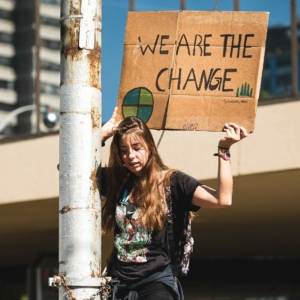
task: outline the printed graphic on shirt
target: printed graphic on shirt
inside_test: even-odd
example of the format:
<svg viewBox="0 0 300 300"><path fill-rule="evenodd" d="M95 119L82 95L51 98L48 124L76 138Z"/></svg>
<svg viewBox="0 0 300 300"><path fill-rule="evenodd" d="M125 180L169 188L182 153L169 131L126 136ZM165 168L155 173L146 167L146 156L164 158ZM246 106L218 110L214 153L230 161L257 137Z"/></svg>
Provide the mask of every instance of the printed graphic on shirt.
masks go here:
<svg viewBox="0 0 300 300"><path fill-rule="evenodd" d="M129 262L142 263L147 262L146 255L149 251L147 247L151 242L152 232L151 230L148 230L142 227L139 219L140 209L135 207L129 200L128 202L128 196L125 194L123 198L117 206L116 209L116 222L121 232L121 233L116 235L115 242L115 246L118 251L118 259L124 262Z"/></svg>

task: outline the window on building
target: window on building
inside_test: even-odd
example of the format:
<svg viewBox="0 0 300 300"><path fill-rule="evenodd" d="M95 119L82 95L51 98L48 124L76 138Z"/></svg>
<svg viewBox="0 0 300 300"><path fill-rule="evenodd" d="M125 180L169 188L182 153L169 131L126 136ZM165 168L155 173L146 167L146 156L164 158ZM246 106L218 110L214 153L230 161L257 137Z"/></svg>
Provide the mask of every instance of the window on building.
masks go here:
<svg viewBox="0 0 300 300"><path fill-rule="evenodd" d="M5 89L13 90L14 88L14 82L6 80L0 80L0 88Z"/></svg>
<svg viewBox="0 0 300 300"><path fill-rule="evenodd" d="M59 6L61 1L59 0L41 0L41 3L52 5L58 5Z"/></svg>
<svg viewBox="0 0 300 300"><path fill-rule="evenodd" d="M60 65L55 63L43 60L41 60L40 65L41 70L45 70L49 71L60 72ZM0 64L1 62L1 57L0 59Z"/></svg>
<svg viewBox="0 0 300 300"><path fill-rule="evenodd" d="M41 46L52 50L59 50L60 48L60 41L53 40L47 39L41 39Z"/></svg>
<svg viewBox="0 0 300 300"><path fill-rule="evenodd" d="M7 67L13 67L13 63L12 58L3 56L0 56L0 65Z"/></svg>
<svg viewBox="0 0 300 300"><path fill-rule="evenodd" d="M57 86L47 83L41 83L40 86L40 92L43 93L53 95L59 95L60 89L60 88L61 87Z"/></svg>
<svg viewBox="0 0 300 300"><path fill-rule="evenodd" d="M47 25L48 26L59 27L60 25L59 21L58 19L44 16L41 16L40 19L41 24Z"/></svg>
<svg viewBox="0 0 300 300"><path fill-rule="evenodd" d="M13 43L13 35L8 33L2 32L0 32L0 43L10 44Z"/></svg>
<svg viewBox="0 0 300 300"><path fill-rule="evenodd" d="M0 19L9 20L13 20L12 13L11 11L3 10L5 9L0 9Z"/></svg>

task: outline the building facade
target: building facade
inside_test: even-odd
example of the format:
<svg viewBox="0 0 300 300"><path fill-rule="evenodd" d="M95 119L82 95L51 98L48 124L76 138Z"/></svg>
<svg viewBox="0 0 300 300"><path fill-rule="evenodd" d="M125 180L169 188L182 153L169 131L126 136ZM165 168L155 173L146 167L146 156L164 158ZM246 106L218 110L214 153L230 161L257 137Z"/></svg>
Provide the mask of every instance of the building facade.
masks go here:
<svg viewBox="0 0 300 300"><path fill-rule="evenodd" d="M58 123L49 129L43 120L44 115L49 109L58 113L59 108L60 66L60 26L59 22L60 12L60 1L42 0L40 3L34 0L23 1L21 0L0 0L0 6L0 120L3 121L11 113L21 107L29 107L29 110L20 113L7 120L7 122L0 127L0 137L34 134L37 130L35 105L38 100L41 108L41 121L39 125L42 132L46 132L58 129ZM36 15L36 3L39 3L39 19ZM39 78L37 91L37 85L36 78ZM39 41L40 47L35 46ZM39 68L35 67L39 64ZM36 96L37 92L39 100Z"/></svg>

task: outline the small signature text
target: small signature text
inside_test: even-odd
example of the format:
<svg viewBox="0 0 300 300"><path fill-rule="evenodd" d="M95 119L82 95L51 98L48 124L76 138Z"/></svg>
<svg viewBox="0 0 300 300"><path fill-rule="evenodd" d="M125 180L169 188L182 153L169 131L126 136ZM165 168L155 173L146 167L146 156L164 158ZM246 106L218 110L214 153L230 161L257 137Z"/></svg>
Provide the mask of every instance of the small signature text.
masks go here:
<svg viewBox="0 0 300 300"><path fill-rule="evenodd" d="M244 103L248 103L248 100L244 99L223 99L224 104L235 104Z"/></svg>

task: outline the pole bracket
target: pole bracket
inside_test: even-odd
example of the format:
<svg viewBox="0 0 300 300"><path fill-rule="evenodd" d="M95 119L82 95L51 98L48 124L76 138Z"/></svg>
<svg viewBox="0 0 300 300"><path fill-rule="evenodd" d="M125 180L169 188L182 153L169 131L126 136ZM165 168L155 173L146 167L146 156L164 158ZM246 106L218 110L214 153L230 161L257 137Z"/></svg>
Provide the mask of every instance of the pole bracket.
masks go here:
<svg viewBox="0 0 300 300"><path fill-rule="evenodd" d="M85 287L98 287L109 282L111 279L111 277L90 278L65 278L64 276L60 275L55 275L52 277L48 278L48 286L55 287L65 286L67 284L68 286Z"/></svg>
<svg viewBox="0 0 300 300"><path fill-rule="evenodd" d="M107 300L111 292L111 288L109 284L108 284L111 279L111 277L106 277L102 276L99 278L88 278L84 279L80 278L81 279L75 278L77 279L68 278L68 281L67 279L63 274L59 274L47 279L48 280L48 285L52 287L64 287L66 291L69 300L73 299L72 290L70 287L77 288L94 288L99 290L89 298L85 298L84 300L90 300L95 299L96 295L100 295L100 299L105 300ZM67 281L69 282L71 283L67 283Z"/></svg>

